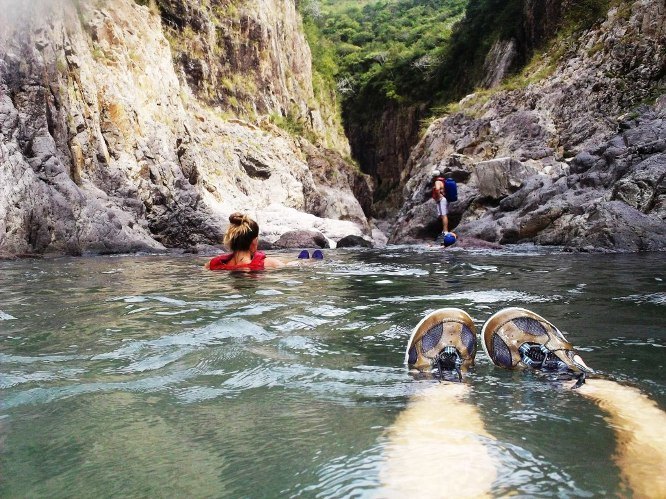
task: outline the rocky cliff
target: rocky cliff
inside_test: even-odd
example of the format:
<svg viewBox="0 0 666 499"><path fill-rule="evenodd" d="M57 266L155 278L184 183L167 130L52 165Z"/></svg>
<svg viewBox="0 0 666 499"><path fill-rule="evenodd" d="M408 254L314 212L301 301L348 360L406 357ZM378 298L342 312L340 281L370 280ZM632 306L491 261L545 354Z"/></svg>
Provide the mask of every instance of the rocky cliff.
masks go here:
<svg viewBox="0 0 666 499"><path fill-rule="evenodd" d="M413 151L402 177L404 202L390 240L399 243L432 237L439 229L429 197L430 172L437 166L459 182L460 199L451 205L451 224L461 235L502 243L529 242L567 246L586 250L637 251L666 249L666 124L666 50L666 7L662 0L643 0L616 3L597 25L586 31L556 38L545 55L534 60L522 74L498 89L469 95L458 104L456 112L434 122Z"/></svg>
<svg viewBox="0 0 666 499"><path fill-rule="evenodd" d="M195 2L168 1L141 6L130 0L99 1L93 0L3 0L0 16L0 253L156 251L169 247L187 247L218 242L230 211L245 210L259 220L263 236L270 242L289 230L315 228L333 240L349 235L369 236L371 231L361 205L354 196L371 197L372 184L337 154L288 135L265 119L265 113L288 113L292 106L300 119L308 115L313 132L319 126L309 73L307 44L298 37L298 24L292 1L220 2L214 16L205 20ZM234 118L234 95L239 106L253 102L254 123ZM339 182L327 168L342 172L343 181ZM207 37L190 36L196 25Z"/></svg>
<svg viewBox="0 0 666 499"><path fill-rule="evenodd" d="M400 178L414 145L418 140L422 120L425 115L425 104L404 105L387 101L383 106L375 109L370 116L366 116L362 119L356 118L348 119L347 130L353 156L363 167L363 171L373 178L376 185L375 196L371 209L375 216L383 218L401 203L400 194Z"/></svg>
<svg viewBox="0 0 666 499"><path fill-rule="evenodd" d="M326 99L314 98L311 52L301 29L301 21L293 1L280 2L273 0L229 0L217 2L194 2L190 0L152 0L149 4L161 16L165 33L170 42L178 70L198 99L221 112L252 121L263 116L278 122L286 120L300 126L315 142L349 155L349 145L343 132L337 109Z"/></svg>

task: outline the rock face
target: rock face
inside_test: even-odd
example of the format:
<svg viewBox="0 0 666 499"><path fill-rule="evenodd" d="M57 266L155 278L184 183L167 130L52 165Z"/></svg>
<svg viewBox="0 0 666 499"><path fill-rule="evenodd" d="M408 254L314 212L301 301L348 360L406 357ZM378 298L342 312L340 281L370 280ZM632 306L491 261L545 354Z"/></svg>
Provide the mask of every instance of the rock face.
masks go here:
<svg viewBox="0 0 666 499"><path fill-rule="evenodd" d="M321 144L349 155L349 145L342 131L342 126L336 109L329 109L324 102L315 98L313 87L310 49L302 32L294 1L256 0L240 0L221 2L197 2L190 0L154 0L159 9L167 36L171 39L176 64L188 86L201 101L226 113L249 120L255 120L257 116L275 115L299 123L317 137Z"/></svg>
<svg viewBox="0 0 666 499"><path fill-rule="evenodd" d="M450 205L450 226L460 234L499 243L531 242L550 245L562 245L585 250L637 251L666 249L666 226L664 208L666 153L666 72L666 7L661 0L640 0L612 8L604 22L565 45L566 55L552 74L519 90L500 90L487 97L472 95L460 101L461 112L436 121L414 149L402 178L405 201L389 241L404 242L433 237L439 228L429 193L430 172L435 165L459 182L459 201ZM543 67L536 67L533 72L545 71ZM644 100L655 104L640 105Z"/></svg>
<svg viewBox="0 0 666 499"><path fill-rule="evenodd" d="M367 217L371 212L374 186L369 176L361 174L356 168L345 161L334 151L315 147L303 140L300 145L307 158L307 163L312 174L315 187L315 192L308 198L307 207L308 212L323 218L335 218L352 221L363 226L367 226Z"/></svg>
<svg viewBox="0 0 666 499"><path fill-rule="evenodd" d="M515 61L517 53L515 40L511 40L498 40L493 46L487 55L484 65L484 71L485 75L481 82L481 86L485 88L497 87L508 74L512 64Z"/></svg>
<svg viewBox="0 0 666 499"><path fill-rule="evenodd" d="M472 172L473 179L476 183L478 187L478 193L481 198L491 201L498 201L518 190L521 187L523 180L535 172L532 168L524 164L509 157L504 158L498 158L477 163Z"/></svg>
<svg viewBox="0 0 666 499"><path fill-rule="evenodd" d="M0 12L0 254L59 252L63 253L149 251L218 243L232 211L246 211L259 222L263 238L271 243L288 230L315 229L334 240L349 234L368 235L372 232L354 192L367 194L373 184L348 164L340 184L326 165L345 163L338 154L296 139L264 120L261 126L229 117L210 105L184 81L180 58L175 65L159 13L128 0L116 0L107 4L89 0L39 0L28 3L17 0L7 0L10 4ZM306 45L297 51L295 38L278 50L278 39L294 29L293 2L264 2L254 21L240 23L269 45L255 54L266 64L250 74L258 83L270 78L280 91L262 88L256 109L279 109L294 91L297 104L313 97L305 68L297 90L283 82L292 80L288 68L297 67L310 55ZM237 60L256 43L239 41L229 49ZM285 63L283 57L294 61L280 74L270 72ZM177 9L177 1L167 2Z"/></svg>
<svg viewBox="0 0 666 499"><path fill-rule="evenodd" d="M356 119L351 119L347 129L353 155L363 166L363 171L372 177L376 185L373 212L380 217L386 216L387 212L399 205L400 189L399 181L401 173L404 169L413 146L417 142L421 121L425 116L425 105L402 105L388 102L385 108L377 109L375 115L360 122Z"/></svg>
<svg viewBox="0 0 666 499"><path fill-rule="evenodd" d="M297 231L292 231L284 233L274 244L273 246L277 248L329 248L330 246L328 241L324 235L318 231L304 230Z"/></svg>

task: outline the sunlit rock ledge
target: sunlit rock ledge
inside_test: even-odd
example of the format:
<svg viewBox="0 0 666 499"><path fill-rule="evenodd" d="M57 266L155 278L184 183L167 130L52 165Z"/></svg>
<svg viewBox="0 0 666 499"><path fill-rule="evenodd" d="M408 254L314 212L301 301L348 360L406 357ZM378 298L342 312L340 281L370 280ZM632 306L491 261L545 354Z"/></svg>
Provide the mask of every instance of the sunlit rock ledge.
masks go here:
<svg viewBox="0 0 666 499"><path fill-rule="evenodd" d="M13 1L0 15L0 252L7 255L158 252L168 248L186 248L220 243L230 213L238 210L257 217L267 241L277 239L281 232L313 227L332 241L353 234L372 239L372 229L357 198L372 198L372 183L337 153L295 138L263 119L254 123L229 117L228 113L199 101L175 63L158 14L129 0L106 2L62 0ZM310 78L307 46L294 52L268 51L264 56L279 58L269 64L280 70L274 78ZM287 15L276 6L264 9L256 22L265 22L266 33L286 34L298 29L296 15ZM311 81L303 81L297 92L281 100L313 101ZM287 92L295 83L277 81L272 82ZM289 36L294 44L305 38Z"/></svg>

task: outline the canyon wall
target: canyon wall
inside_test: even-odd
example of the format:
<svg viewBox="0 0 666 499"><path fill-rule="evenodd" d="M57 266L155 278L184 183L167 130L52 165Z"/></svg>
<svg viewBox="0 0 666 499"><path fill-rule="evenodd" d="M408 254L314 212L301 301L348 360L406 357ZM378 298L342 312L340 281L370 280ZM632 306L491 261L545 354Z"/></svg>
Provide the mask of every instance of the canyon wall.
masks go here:
<svg viewBox="0 0 666 499"><path fill-rule="evenodd" d="M459 201L450 204L450 226L462 236L500 243L531 243L566 246L582 250L635 251L666 249L666 96L666 5L660 0L617 2L607 14L589 30L555 40L547 53L533 61L510 85L469 95L458 104L456 112L435 121L413 151L402 176L403 203L389 239L394 242L411 242L432 238L441 228L436 219L434 205L429 199L432 168L438 168L459 182Z"/></svg>
<svg viewBox="0 0 666 499"><path fill-rule="evenodd" d="M333 96L316 99L313 86L311 52L303 34L300 18L293 1L259 0L221 0L217 2L194 2L190 0L152 0L153 9L159 11L165 33L171 44L176 65L182 76L199 100L222 113L252 121L260 117L272 117L275 121L286 120L302 128L309 137L327 147L348 155L349 148Z"/></svg>
<svg viewBox="0 0 666 499"><path fill-rule="evenodd" d="M353 155L365 172L374 178L377 186L373 209L378 217L388 216L403 205L399 178L407 165L411 150L419 141L425 122L432 118L444 97L449 98L462 95L475 88L493 88L525 65L535 51L542 47L554 34L562 22L563 0L512 0L508 2L470 0L465 17L457 24L447 48L431 56L428 67L422 68L414 64L403 64L396 70L401 78L410 83L398 83L400 98L392 99L385 96L383 86L378 81L364 89L363 93L350 97L343 107L346 129Z"/></svg>
<svg viewBox="0 0 666 499"><path fill-rule="evenodd" d="M292 136L272 124L263 113L284 112L290 104L307 116L315 116L307 46L300 36L293 1L257 2L251 15L240 2L230 2L228 24L236 27L214 31L227 42L210 43L221 67L230 59L237 62L226 75L212 70L197 80L197 72L187 70L192 61L206 58L192 48L190 60L184 57L182 41L168 39L178 27L175 19L167 30L155 2L143 7L130 0L99 1L93 0L39 0L28 3L17 0L3 0L0 18L0 254L158 251L170 247L188 248L219 242L231 211L246 211L260 222L263 238L270 243L291 230L316 229L333 241L350 234L369 238L372 232L362 207L353 194L371 198L372 183L336 152ZM255 122L239 119L215 91L226 86L219 78L230 78L236 96L245 91L234 76L242 67L257 90L254 102ZM199 17L183 15L183 38ZM189 7L189 3L172 1L164 5ZM235 33L250 36L250 40L229 38ZM312 130L316 133L318 119L312 118ZM343 173L334 178L327 168ZM217 22L225 19L219 10Z"/></svg>
<svg viewBox="0 0 666 499"><path fill-rule="evenodd" d="M372 213L379 218L384 218L401 203L400 178L414 145L418 140L421 125L426 109L424 104L403 105L396 103L388 102L381 108L376 108L371 115L361 119L348 119L347 132L354 158L362 165L363 171L374 179L376 186L372 207Z"/></svg>
<svg viewBox="0 0 666 499"><path fill-rule="evenodd" d="M292 0L231 0L212 2L177 0L34 0L0 0L0 254L162 251L167 248L203 249L219 242L231 211L246 211L260 222L263 242L270 246L288 232L315 229L334 242L348 235L383 242L369 215L386 216L392 242L416 242L430 239L440 230L429 195L431 170L437 167L460 183L460 200L451 204L450 224L464 236L500 243L526 242L615 251L659 250L666 248L664 157L666 8L661 0L616 1L589 29L565 31L575 2L556 0L520 2L521 21L514 37L499 41L486 52L482 75L473 83L492 88L463 97L449 115L436 120L418 140L428 103L370 105L375 119L347 123L352 149L369 176L344 159L350 153L333 100L321 98L312 80L310 53Z"/></svg>

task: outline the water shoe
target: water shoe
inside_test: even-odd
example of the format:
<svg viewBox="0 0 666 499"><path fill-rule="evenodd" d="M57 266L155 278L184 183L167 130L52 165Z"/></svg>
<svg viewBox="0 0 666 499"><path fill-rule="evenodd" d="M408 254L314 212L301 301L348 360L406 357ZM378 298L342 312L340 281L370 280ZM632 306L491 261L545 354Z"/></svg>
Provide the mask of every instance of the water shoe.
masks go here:
<svg viewBox="0 0 666 499"><path fill-rule="evenodd" d="M427 371L433 370L438 371L441 379L444 371L454 371L458 373L458 378L462 381L461 367L467 367L473 365L476 352L476 328L470 316L462 310L457 308L444 308L432 312L420 321L411 334L405 354L405 362L410 370Z"/></svg>
<svg viewBox="0 0 666 499"><path fill-rule="evenodd" d="M578 373L589 373L593 372L584 362L575 350L573 346L555 326L537 314L529 310L515 307L503 309L489 318L483 326L481 335L483 348L488 356L495 365L509 369L524 368L530 368L543 371Z"/></svg>

